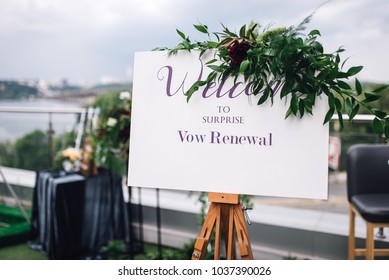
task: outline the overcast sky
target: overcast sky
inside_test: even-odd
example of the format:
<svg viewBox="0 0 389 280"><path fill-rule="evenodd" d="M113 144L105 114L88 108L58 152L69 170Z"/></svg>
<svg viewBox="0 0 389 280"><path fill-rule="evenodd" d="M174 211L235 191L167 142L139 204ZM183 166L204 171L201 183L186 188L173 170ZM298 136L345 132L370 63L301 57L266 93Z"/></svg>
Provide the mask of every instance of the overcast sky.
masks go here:
<svg viewBox="0 0 389 280"><path fill-rule="evenodd" d="M325 0L246 0L242 1L222 0L40 0L0 0L0 79L17 79L42 78L52 82L66 79L73 83L85 82L92 83L117 79L127 81L131 80L134 51L145 51L164 46L173 47L180 41L175 28L200 41L205 39L192 26L199 22L208 25L211 31L221 31L221 23L233 30L253 20L265 25L272 23L274 27L297 25ZM332 52L342 45L346 50L342 58L350 57L347 66L363 65L364 69L358 76L362 81L389 82L389 0L333 0L318 8L307 29L319 29L322 34L321 40L327 52Z"/></svg>

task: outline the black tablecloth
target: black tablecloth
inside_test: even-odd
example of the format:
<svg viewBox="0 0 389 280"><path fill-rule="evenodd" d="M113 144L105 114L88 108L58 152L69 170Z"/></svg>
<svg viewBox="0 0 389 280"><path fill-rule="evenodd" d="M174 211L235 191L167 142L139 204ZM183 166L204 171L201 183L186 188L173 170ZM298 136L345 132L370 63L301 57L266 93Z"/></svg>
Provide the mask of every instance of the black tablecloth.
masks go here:
<svg viewBox="0 0 389 280"><path fill-rule="evenodd" d="M100 248L112 240L122 240L128 246L130 242L130 233L128 213L126 204L123 198L121 177L113 174L107 170L100 168L97 176L85 177L75 173L43 171L37 172L36 183L33 199L30 247L46 253L50 259L69 259L100 258Z"/></svg>

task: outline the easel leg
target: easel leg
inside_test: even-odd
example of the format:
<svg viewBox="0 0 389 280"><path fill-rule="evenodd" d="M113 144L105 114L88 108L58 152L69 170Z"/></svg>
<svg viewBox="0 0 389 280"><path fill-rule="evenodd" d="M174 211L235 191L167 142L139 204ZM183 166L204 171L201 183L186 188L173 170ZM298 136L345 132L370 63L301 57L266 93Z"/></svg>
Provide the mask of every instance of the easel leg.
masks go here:
<svg viewBox="0 0 389 280"><path fill-rule="evenodd" d="M219 260L220 258L220 252L221 234L221 213L222 209L221 209L220 205L218 205L216 206L218 210L217 211L218 213L216 217L215 226L215 241L214 256L214 260ZM209 236L208 240L209 242L210 234ZM211 231L212 233L212 228Z"/></svg>
<svg viewBox="0 0 389 280"><path fill-rule="evenodd" d="M203 226L199 236L196 240L194 247L194 250L192 254L192 260L197 260L204 259L205 254L207 246L208 246L213 228L217 219L218 216L219 218L219 227L220 225L220 221L221 209L219 205L212 203L211 204L208 213L205 218Z"/></svg>
<svg viewBox="0 0 389 280"><path fill-rule="evenodd" d="M229 260L236 259L235 241L234 234L234 219L233 210L234 209L227 204L222 206L222 220L225 246L226 250L226 259Z"/></svg>
<svg viewBox="0 0 389 280"><path fill-rule="evenodd" d="M247 228L245 221L241 204L237 204L239 205L234 205L234 221L235 229L237 234L238 242L239 249L241 257L244 260L253 260L253 255Z"/></svg>

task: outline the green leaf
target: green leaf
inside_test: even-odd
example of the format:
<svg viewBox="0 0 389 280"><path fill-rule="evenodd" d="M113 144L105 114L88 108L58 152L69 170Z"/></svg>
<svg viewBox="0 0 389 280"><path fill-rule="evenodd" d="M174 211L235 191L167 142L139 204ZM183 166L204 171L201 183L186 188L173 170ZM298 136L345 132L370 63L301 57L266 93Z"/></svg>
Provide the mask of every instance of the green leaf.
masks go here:
<svg viewBox="0 0 389 280"><path fill-rule="evenodd" d="M373 131L376 133L382 133L383 131L383 123L378 118L374 118L373 123Z"/></svg>
<svg viewBox="0 0 389 280"><path fill-rule="evenodd" d="M216 78L217 74L216 72L211 72L208 76L206 80L205 81L206 84L208 84L214 80Z"/></svg>
<svg viewBox="0 0 389 280"><path fill-rule="evenodd" d="M322 44L316 41L315 40L312 44L312 45L318 52L323 53L324 50Z"/></svg>
<svg viewBox="0 0 389 280"><path fill-rule="evenodd" d="M342 47L339 47L337 51L336 52L336 53L340 53L345 51L346 50Z"/></svg>
<svg viewBox="0 0 389 280"><path fill-rule="evenodd" d="M363 66L353 66L355 67L351 67L347 72L348 75L351 76L355 75L360 72L363 68Z"/></svg>
<svg viewBox="0 0 389 280"><path fill-rule="evenodd" d="M337 74L337 78L341 78L342 79L346 78L346 79L350 76L352 75L349 75L349 74L345 72L339 71Z"/></svg>
<svg viewBox="0 0 389 280"><path fill-rule="evenodd" d="M337 66L338 66L338 65L340 61L340 57L338 53L335 57L335 62Z"/></svg>
<svg viewBox="0 0 389 280"><path fill-rule="evenodd" d="M345 110L348 115L351 113L352 109L352 104L349 98L346 98L344 104L345 102Z"/></svg>
<svg viewBox="0 0 389 280"><path fill-rule="evenodd" d="M203 33L208 34L208 30L207 26L203 25L194 25L195 28L199 31Z"/></svg>
<svg viewBox="0 0 389 280"><path fill-rule="evenodd" d="M349 115L349 119L350 121L355 117L359 110L360 106L359 104L356 104L354 108L352 110Z"/></svg>
<svg viewBox="0 0 389 280"><path fill-rule="evenodd" d="M176 31L182 39L186 40L186 37L184 33L177 29L176 30Z"/></svg>
<svg viewBox="0 0 389 280"><path fill-rule="evenodd" d="M334 109L330 109L326 114L324 121L323 125L324 124L325 124L331 120L331 119L334 114L335 110Z"/></svg>
<svg viewBox="0 0 389 280"><path fill-rule="evenodd" d="M330 73L330 71L326 68L324 69L317 75L317 79L319 80L323 80L327 78L327 77Z"/></svg>
<svg viewBox="0 0 389 280"><path fill-rule="evenodd" d="M185 94L187 97L187 102L189 102L189 101L192 96L194 92L198 91L199 87L206 85L206 81L200 81L202 80L198 81L197 81L193 84L192 85L187 91Z"/></svg>
<svg viewBox="0 0 389 280"><path fill-rule="evenodd" d="M258 99L257 105L261 105L262 104L268 99L270 91L269 90L265 90L263 94L259 100Z"/></svg>
<svg viewBox="0 0 389 280"><path fill-rule="evenodd" d="M312 106L313 106L311 101L309 99L305 99L304 101L304 105L306 109L307 112L311 114L312 114Z"/></svg>
<svg viewBox="0 0 389 280"><path fill-rule="evenodd" d="M245 60L241 62L239 70L239 73L244 73L248 67L250 63L250 61L249 60Z"/></svg>
<svg viewBox="0 0 389 280"><path fill-rule="evenodd" d="M309 34L311 36L321 36L321 35L320 31L315 29L316 30L312 30Z"/></svg>
<svg viewBox="0 0 389 280"><path fill-rule="evenodd" d="M331 69L328 76L331 79L340 78L339 75L339 69L336 67L335 67Z"/></svg>
<svg viewBox="0 0 389 280"><path fill-rule="evenodd" d="M343 117L341 112L339 111L336 113L338 114L338 118L340 126L340 129L343 130L344 126Z"/></svg>
<svg viewBox="0 0 389 280"><path fill-rule="evenodd" d="M294 80L289 78L290 79L286 79L284 84L281 90L281 94L280 97L282 98L289 94L292 89L294 85Z"/></svg>
<svg viewBox="0 0 389 280"><path fill-rule="evenodd" d="M210 41L208 41L207 44L208 48L214 49L212 48L217 48L219 44L218 42Z"/></svg>
<svg viewBox="0 0 389 280"><path fill-rule="evenodd" d="M238 36L234 33L230 31L227 27L224 27L224 25L222 25L224 28L223 32L231 37L237 38Z"/></svg>
<svg viewBox="0 0 389 280"><path fill-rule="evenodd" d="M191 48L191 46L188 40L184 40L182 43L183 47L188 50L192 49Z"/></svg>
<svg viewBox="0 0 389 280"><path fill-rule="evenodd" d="M287 119L292 113L291 107L289 107L285 115L285 119Z"/></svg>
<svg viewBox="0 0 389 280"><path fill-rule="evenodd" d="M355 88L357 92L358 95L361 95L362 93L362 86L358 79L355 79Z"/></svg>
<svg viewBox="0 0 389 280"><path fill-rule="evenodd" d="M209 61L204 64L208 65L212 64L218 61L217 59L213 59Z"/></svg>
<svg viewBox="0 0 389 280"><path fill-rule="evenodd" d="M343 89L351 89L351 86L347 83L341 80L338 80L337 82L339 87Z"/></svg>
<svg viewBox="0 0 389 280"><path fill-rule="evenodd" d="M387 115L387 113L379 110L373 110L374 115L378 118L380 119L384 119Z"/></svg>
<svg viewBox="0 0 389 280"><path fill-rule="evenodd" d="M340 92L343 94L350 96L354 96L355 95L355 91L351 89L350 90L346 89L344 89Z"/></svg>
<svg viewBox="0 0 389 280"><path fill-rule="evenodd" d="M254 31L257 27L259 25L256 23L248 30L247 35L249 37L251 36L253 38L255 36Z"/></svg>
<svg viewBox="0 0 389 280"><path fill-rule="evenodd" d="M224 39L217 45L220 46L221 46L229 44L232 40L233 42L233 39L229 37L228 37Z"/></svg>
<svg viewBox="0 0 389 280"><path fill-rule="evenodd" d="M223 72L224 68L222 65L208 65L209 68L216 72Z"/></svg>
<svg viewBox="0 0 389 280"><path fill-rule="evenodd" d="M239 33L240 37L242 37L242 38L246 36L246 25L243 25L240 30Z"/></svg>
<svg viewBox="0 0 389 280"><path fill-rule="evenodd" d="M329 93L331 94L328 94L328 102L330 109L334 109L335 107L335 99L333 95L334 94Z"/></svg>
<svg viewBox="0 0 389 280"><path fill-rule="evenodd" d="M342 104L340 99L336 98L335 99L335 107L337 111L341 111L342 109Z"/></svg>
<svg viewBox="0 0 389 280"><path fill-rule="evenodd" d="M253 95L257 95L262 89L264 84L264 80L262 79L261 79L258 81L253 82Z"/></svg>
<svg viewBox="0 0 389 280"><path fill-rule="evenodd" d="M290 105L292 111L294 115L296 115L298 110L298 99L296 95L297 94L292 94L292 97Z"/></svg>
<svg viewBox="0 0 389 280"><path fill-rule="evenodd" d="M381 86L373 90L372 92L377 93L381 92L382 91L388 87L389 85L384 85L382 86Z"/></svg>
<svg viewBox="0 0 389 280"><path fill-rule="evenodd" d="M380 99L381 96L376 94L369 93L365 93L365 101L368 102L373 102L379 99Z"/></svg>
<svg viewBox="0 0 389 280"><path fill-rule="evenodd" d="M343 69L343 68L348 60L350 59L348 58L342 62L341 68Z"/></svg>
<svg viewBox="0 0 389 280"><path fill-rule="evenodd" d="M299 104L299 109L300 117L302 118L304 115L305 109L304 100L300 99Z"/></svg>

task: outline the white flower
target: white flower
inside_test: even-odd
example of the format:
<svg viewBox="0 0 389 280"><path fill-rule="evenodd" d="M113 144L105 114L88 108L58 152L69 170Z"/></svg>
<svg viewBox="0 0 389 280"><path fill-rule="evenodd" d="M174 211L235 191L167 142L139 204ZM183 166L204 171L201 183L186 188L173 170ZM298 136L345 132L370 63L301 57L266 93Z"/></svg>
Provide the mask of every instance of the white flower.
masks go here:
<svg viewBox="0 0 389 280"><path fill-rule="evenodd" d="M108 118L107 122L107 126L114 127L117 123L117 119L111 117L109 118Z"/></svg>
<svg viewBox="0 0 389 280"><path fill-rule="evenodd" d="M64 160L66 161L63 161L62 165L63 169L67 172L70 172L75 170L75 168L72 162L68 160Z"/></svg>
<svg viewBox="0 0 389 280"><path fill-rule="evenodd" d="M130 100L131 98L131 93L127 91L123 92L121 92L119 98L122 100Z"/></svg>

